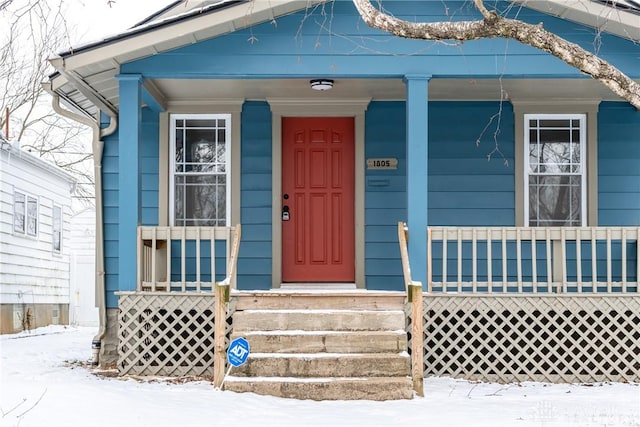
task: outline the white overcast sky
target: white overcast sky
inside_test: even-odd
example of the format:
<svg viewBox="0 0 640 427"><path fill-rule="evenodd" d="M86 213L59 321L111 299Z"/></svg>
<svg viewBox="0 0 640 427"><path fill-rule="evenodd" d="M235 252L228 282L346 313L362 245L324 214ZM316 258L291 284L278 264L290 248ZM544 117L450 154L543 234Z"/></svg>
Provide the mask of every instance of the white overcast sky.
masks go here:
<svg viewBox="0 0 640 427"><path fill-rule="evenodd" d="M115 0L109 7L108 0L65 0L67 21L70 28L74 28L71 43L74 46L102 39L107 36L115 35L129 28L155 12L172 3L174 0Z"/></svg>

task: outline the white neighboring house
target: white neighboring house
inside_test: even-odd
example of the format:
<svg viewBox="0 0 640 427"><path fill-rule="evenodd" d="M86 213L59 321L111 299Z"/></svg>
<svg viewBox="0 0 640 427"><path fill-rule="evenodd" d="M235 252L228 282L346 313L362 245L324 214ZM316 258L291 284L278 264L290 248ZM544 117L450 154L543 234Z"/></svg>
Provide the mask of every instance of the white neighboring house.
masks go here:
<svg viewBox="0 0 640 427"><path fill-rule="evenodd" d="M61 169L21 149L17 143L9 143L0 136L0 333L11 333L51 324L68 324L70 299L70 256L69 252L72 194L75 184L75 178Z"/></svg>
<svg viewBox="0 0 640 427"><path fill-rule="evenodd" d="M69 319L71 324L82 326L98 326L98 310L95 303L95 231L96 227L95 208L91 207L74 214L71 221L71 232L69 250L71 266L70 277L70 312Z"/></svg>

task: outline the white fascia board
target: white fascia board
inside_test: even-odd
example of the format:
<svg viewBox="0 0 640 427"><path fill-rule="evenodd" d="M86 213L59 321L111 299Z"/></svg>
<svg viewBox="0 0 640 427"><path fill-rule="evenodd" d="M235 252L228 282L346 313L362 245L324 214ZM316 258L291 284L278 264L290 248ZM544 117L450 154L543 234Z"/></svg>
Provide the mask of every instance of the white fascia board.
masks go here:
<svg viewBox="0 0 640 427"><path fill-rule="evenodd" d="M636 41L640 41L640 15L628 12L608 5L602 4L589 0L509 0L514 3L548 14L554 15L564 19L586 25L618 36L624 38Z"/></svg>
<svg viewBox="0 0 640 427"><path fill-rule="evenodd" d="M192 36L201 32L205 32L213 27L218 27L217 35L212 33L211 37L263 22L273 18L300 10L325 0L271 0L269 1L255 1L243 3L202 15L196 15L183 21L172 23L138 34L127 36L124 32L122 38L113 42L107 41L101 45L64 57L62 66L67 70L75 70L93 64L125 58L129 60L141 58L160 52L155 48L160 45L169 45L173 48L201 41ZM171 40L183 39L182 42L172 43ZM242 27L233 25L234 22L242 23ZM132 32L139 31L139 28L133 28Z"/></svg>

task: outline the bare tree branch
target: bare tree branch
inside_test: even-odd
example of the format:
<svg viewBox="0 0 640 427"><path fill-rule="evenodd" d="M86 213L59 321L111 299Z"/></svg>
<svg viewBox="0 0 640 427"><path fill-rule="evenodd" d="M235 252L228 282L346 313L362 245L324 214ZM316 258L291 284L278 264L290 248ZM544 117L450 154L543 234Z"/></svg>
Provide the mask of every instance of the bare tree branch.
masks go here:
<svg viewBox="0 0 640 427"><path fill-rule="evenodd" d="M6 138L20 141L23 148L64 169L76 177L79 183L75 195L91 200L93 196L93 169L90 145L90 134L86 127L57 115L51 110L50 101L41 84L52 71L47 60L62 46L68 45L69 37L62 0L51 1L33 0L0 0L0 12L7 26L0 34L0 129L4 130L6 121L5 110L9 111L10 131Z"/></svg>
<svg viewBox="0 0 640 427"><path fill-rule="evenodd" d="M352 0L366 24L394 35L405 38L429 40L456 40L461 42L486 38L509 38L551 54L573 67L601 82L616 94L640 110L640 85L610 63L576 44L570 42L543 28L542 24L534 25L515 19L504 18L495 11L488 10L482 0L473 0L474 4L483 16L483 20L419 23L398 19L375 8L369 0Z"/></svg>

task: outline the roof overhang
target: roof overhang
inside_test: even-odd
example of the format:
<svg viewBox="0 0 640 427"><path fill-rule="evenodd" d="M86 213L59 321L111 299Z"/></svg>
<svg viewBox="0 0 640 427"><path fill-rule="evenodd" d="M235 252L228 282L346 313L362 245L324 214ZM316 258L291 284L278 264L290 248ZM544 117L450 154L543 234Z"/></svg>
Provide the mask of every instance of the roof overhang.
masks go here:
<svg viewBox="0 0 640 427"><path fill-rule="evenodd" d="M49 60L57 72L50 77L50 83L46 89L57 94L67 105L89 117L95 118L98 110L115 117L118 110L118 84L116 78L122 64L209 39L283 16L326 1L322 0L222 0L218 1L190 0L188 10L176 2L129 30L115 36L74 48ZM640 16L592 1L578 0L510 0L526 7L598 28L626 38L640 41ZM153 85L144 89L153 94L154 89Z"/></svg>
<svg viewBox="0 0 640 427"><path fill-rule="evenodd" d="M85 115L95 117L97 108L111 115L115 115L117 111L118 86L115 77L119 72L120 64L196 43L286 15L325 1L323 0L279 0L259 1L237 0L223 0L206 5L193 4L186 12L175 14L175 9L165 17L161 14L150 22L141 24L125 32L98 42L83 45L59 54L49 60L57 72L50 76L50 90L62 95L63 99Z"/></svg>
<svg viewBox="0 0 640 427"><path fill-rule="evenodd" d="M605 2L585 0L510 0L510 1L547 14L554 15L567 20L581 24L634 41L640 41L640 14L634 13L622 7L623 1L619 1L620 6L616 6L616 1Z"/></svg>

